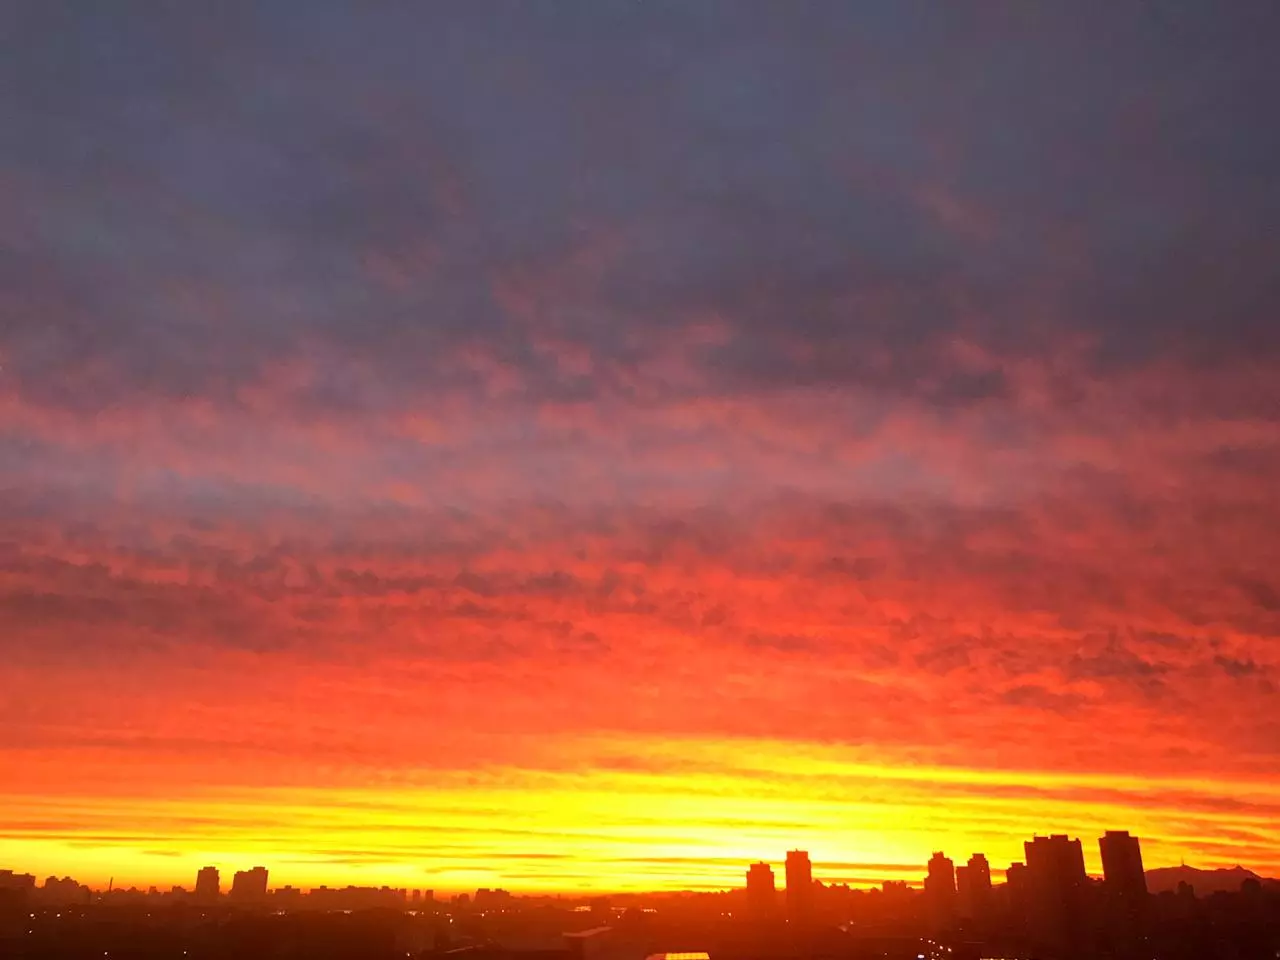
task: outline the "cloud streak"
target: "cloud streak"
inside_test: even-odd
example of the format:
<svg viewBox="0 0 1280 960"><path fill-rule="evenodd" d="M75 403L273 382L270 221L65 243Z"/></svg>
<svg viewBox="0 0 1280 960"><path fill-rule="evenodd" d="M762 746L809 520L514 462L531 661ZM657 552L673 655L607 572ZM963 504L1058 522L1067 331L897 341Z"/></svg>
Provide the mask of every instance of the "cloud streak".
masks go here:
<svg viewBox="0 0 1280 960"><path fill-rule="evenodd" d="M921 859L939 844L1009 856L1033 830L1131 826L1150 840L1149 861L1280 864L1271 784L1280 746L1273 708L1280 679L1280 295L1270 230L1278 213L1270 13L1220 10L946 11L880 3L853 10L603 3L551 10L343 12L323 5L77 18L20 3L14 56L0 66L0 113L11 144L0 180L0 624L0 781L10 785L15 850L64 873L80 858L180 880L166 844L190 856L265 853L247 825L285 801L298 826L278 838L302 878L442 875L441 887L504 871L528 888L715 885L737 878L733 863L806 841L848 876ZM576 841L582 795L625 797L619 817ZM522 826L520 840L479 824L496 809ZM433 838L437 856L395 838L407 828ZM376 809L367 831L348 817L356 799ZM425 799L415 819L396 803L399 789ZM149 799L167 781L173 809ZM840 835L855 808L866 829ZM470 830L446 856L443 837Z"/></svg>

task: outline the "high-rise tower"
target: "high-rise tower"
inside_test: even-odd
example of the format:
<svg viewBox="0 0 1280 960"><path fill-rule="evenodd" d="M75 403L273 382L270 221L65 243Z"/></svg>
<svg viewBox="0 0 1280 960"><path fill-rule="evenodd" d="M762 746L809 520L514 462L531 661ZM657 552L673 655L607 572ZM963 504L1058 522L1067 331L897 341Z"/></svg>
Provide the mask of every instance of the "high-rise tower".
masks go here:
<svg viewBox="0 0 1280 960"><path fill-rule="evenodd" d="M795 923L807 922L811 918L812 898L812 866L807 852L796 850L787 852L786 863L786 898L788 921Z"/></svg>
<svg viewBox="0 0 1280 960"><path fill-rule="evenodd" d="M769 864L764 862L757 862L750 866L746 875L746 889L748 912L753 918L760 919L771 917L776 909L776 889L774 872Z"/></svg>
<svg viewBox="0 0 1280 960"><path fill-rule="evenodd" d="M216 902L220 893L220 880L218 868L212 866L207 866L200 869L197 874L195 886L195 898L202 902Z"/></svg>
<svg viewBox="0 0 1280 960"><path fill-rule="evenodd" d="M947 926L954 920L956 899L956 875L953 861L940 852L935 852L929 862L927 874L924 881L924 890L929 920L934 927L939 928Z"/></svg>

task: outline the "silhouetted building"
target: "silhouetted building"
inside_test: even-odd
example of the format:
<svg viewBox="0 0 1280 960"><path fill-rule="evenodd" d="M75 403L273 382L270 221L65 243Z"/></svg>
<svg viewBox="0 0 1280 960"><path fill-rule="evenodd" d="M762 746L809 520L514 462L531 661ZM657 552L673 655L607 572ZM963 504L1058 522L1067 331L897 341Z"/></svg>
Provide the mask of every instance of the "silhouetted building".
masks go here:
<svg viewBox="0 0 1280 960"><path fill-rule="evenodd" d="M58 878L54 876L48 876L39 891L39 901L46 905L55 906L89 902L91 897L91 890L86 886L69 877Z"/></svg>
<svg viewBox="0 0 1280 960"><path fill-rule="evenodd" d="M1109 831L1098 840L1104 873L1104 884L1109 896L1127 903L1140 904L1147 896L1147 887L1139 840L1125 831Z"/></svg>
<svg viewBox="0 0 1280 960"><path fill-rule="evenodd" d="M1111 949L1125 956L1139 954L1144 927L1148 893L1139 840L1125 831L1109 831L1098 841L1104 872L1103 890L1105 897L1104 907L1105 933Z"/></svg>
<svg viewBox="0 0 1280 960"><path fill-rule="evenodd" d="M1070 839L1065 835L1054 835L1047 837L1036 837L1024 844L1026 859L1028 932L1033 941L1051 956L1070 957L1080 953L1080 943L1086 933L1084 918L1084 902L1087 883L1081 844L1078 839Z"/></svg>
<svg viewBox="0 0 1280 960"><path fill-rule="evenodd" d="M769 864L764 862L756 862L749 867L746 874L746 896L749 915L757 919L772 917L776 908L776 889L774 872Z"/></svg>
<svg viewBox="0 0 1280 960"><path fill-rule="evenodd" d="M303 905L303 891L289 885L274 890L271 896L272 905L278 910L297 910Z"/></svg>
<svg viewBox="0 0 1280 960"><path fill-rule="evenodd" d="M352 886L331 889L324 885L311 890L307 898L308 906L318 909L352 911L374 909L402 909L407 905L403 891L385 886L381 887L358 887ZM468 902L470 897L462 895Z"/></svg>
<svg viewBox="0 0 1280 960"><path fill-rule="evenodd" d="M10 869L0 870L0 890L7 890L25 892L34 890L36 878L33 874L16 874Z"/></svg>
<svg viewBox="0 0 1280 960"><path fill-rule="evenodd" d="M786 900L788 920L795 923L806 922L812 917L812 868L808 853L804 851L794 850L787 853L785 870L786 874Z"/></svg>
<svg viewBox="0 0 1280 960"><path fill-rule="evenodd" d="M1029 883L1025 864L1021 862L1014 862L1006 869L1005 906L1009 919L1015 928L1025 928L1029 907Z"/></svg>
<svg viewBox="0 0 1280 960"><path fill-rule="evenodd" d="M954 863L941 852L935 852L928 864L928 869L924 882L924 890L929 921L936 928L945 927L953 921L955 916L956 888L956 877Z"/></svg>
<svg viewBox="0 0 1280 960"><path fill-rule="evenodd" d="M215 902L220 894L220 877L218 869L213 866L207 866L200 869L197 874L194 893L197 900L203 902Z"/></svg>
<svg viewBox="0 0 1280 960"><path fill-rule="evenodd" d="M989 863L982 853L974 853L966 864L955 869L958 915L972 919L982 919L990 915L992 888Z"/></svg>
<svg viewBox="0 0 1280 960"><path fill-rule="evenodd" d="M476 892L473 901L475 908L485 910L501 910L509 907L512 899L511 893L501 888L494 889L479 888ZM599 912L594 902L592 906L594 912Z"/></svg>
<svg viewBox="0 0 1280 960"><path fill-rule="evenodd" d="M600 926L586 930L570 932L563 935L565 946L570 960L595 960L606 957L616 948L617 934L612 926Z"/></svg>
<svg viewBox="0 0 1280 960"><path fill-rule="evenodd" d="M234 875L230 895L232 899L245 903L259 903L265 900L267 892L268 872L266 868L261 866L256 866L247 871L237 871Z"/></svg>

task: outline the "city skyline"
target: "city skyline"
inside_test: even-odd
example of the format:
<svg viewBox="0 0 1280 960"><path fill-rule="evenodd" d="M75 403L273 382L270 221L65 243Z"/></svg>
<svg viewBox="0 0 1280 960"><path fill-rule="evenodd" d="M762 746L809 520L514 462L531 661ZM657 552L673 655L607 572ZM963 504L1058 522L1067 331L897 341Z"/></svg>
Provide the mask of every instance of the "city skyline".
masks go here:
<svg viewBox="0 0 1280 960"><path fill-rule="evenodd" d="M327 810L305 809L305 819L290 823L290 801L240 802L231 808L240 817L210 825L208 805L165 802L165 830L190 822L202 833L189 856L212 863L256 863L273 856L282 872L301 883L323 876L342 882L411 885L425 859L434 862L440 888L494 885L570 890L597 884L615 890L714 889L737 876L737 864L751 860L755 850L799 845L824 852L826 862L840 866L842 877L875 883L911 872L919 857L943 845L951 849L983 850L998 861L1019 859L1021 838L1044 828L1043 809L1068 811L1050 823L1073 836L1101 835L1120 819L1102 819L1078 795L1096 789L1111 801L1124 797L1113 778L1013 776L1001 789L1027 797L1014 827L996 834L965 820L965 810L980 816L993 805L985 795L995 777L983 773L974 784L957 771L874 767L842 767L835 751L798 753L793 745L769 758L779 766L773 774L752 770L752 787L801 772L810 778L826 766L834 785L864 784L896 802L855 805L840 796L805 803L806 825L779 823L767 829L720 828L714 810L703 809L696 792L725 790L724 778L693 780L673 819L665 819L661 795L640 817L630 817L612 829L591 828L589 819L557 837L561 850L499 833L479 847L468 844L488 828L488 808L505 801L514 825L526 814L522 806L545 807L528 832L533 837L563 816L546 794L497 790L479 809L448 809L430 832L441 839L435 847L416 838L425 819L432 817L417 790L329 791L336 802ZM93 831L94 839L71 844L27 843L15 835L5 844L12 856L34 865L41 875L82 871L102 881L116 875L177 882L173 864L189 855L181 848L155 849L159 829L146 846ZM1168 820L1148 814L1127 819L1144 841L1149 866L1171 866L1184 861L1211 868L1247 865L1263 875L1280 876L1280 867L1259 850L1233 838L1218 846L1212 832L1222 820L1206 817L1199 828L1205 840L1189 846L1164 842ZM782 819L795 804L776 790L728 804L737 818ZM697 842L651 842L690 822L691 811L707 827ZM912 847L886 846L883 831L899 829L903 815L914 818ZM619 799L599 790L576 790L574 809L586 811ZM372 811L378 822L373 830L349 832L349 817L367 819ZM312 852L318 834L346 854L338 857ZM1171 785L1186 803L1202 785L1180 782ZM292 836L305 855L282 856L282 839ZM1084 854L1091 873L1101 875L1100 855L1092 848ZM681 744L666 755L697 756L692 744ZM1152 790L1159 780L1133 778L1131 788ZM237 845L219 851L216 836L235 836ZM352 837L378 841L353 854ZM956 811L940 809L938 796L952 796ZM636 777L624 774L619 790L635 789ZM587 857L574 846L585 837L593 842ZM1051 802L1055 789L1072 798L1058 805ZM87 828L96 814L81 807ZM246 833L257 838L250 844L238 839ZM261 823L271 824L270 836L261 832Z"/></svg>
<svg viewBox="0 0 1280 960"><path fill-rule="evenodd" d="M837 885L860 889L874 889L901 883L928 896L941 894L951 910L966 904L972 909L984 889L1012 882L1007 874L1033 866L1037 847L1069 841L1077 851L1080 876L1103 882L1106 889L1128 901L1147 896L1145 872L1171 868L1166 864L1145 865L1139 839L1126 830L1107 830L1092 847L1064 834L1040 833L1020 842L1021 858L993 866L987 852L975 849L959 859L947 856L945 851L934 850L927 862L916 864L850 864L812 859L811 851L791 849L774 860L759 859L739 865L738 874L749 901L775 902L780 915L796 918L807 910L786 892L816 885ZM119 887L189 894L198 902L226 898L233 902L254 902L279 889L304 890L312 883L300 883L297 877L267 885L273 869L269 866L207 863L194 870L194 882L188 887L169 878L138 880L125 877ZM603 894L654 894L722 892L736 887L685 885L651 889L549 889L522 888L506 883L499 887L453 888L422 884L434 878L425 866L416 884L402 887L384 883L368 885L350 884L346 887L441 896L451 898L479 890L497 889L520 896L593 896ZM890 871L881 877L851 876L839 870L852 866ZM102 888L77 876L60 877L54 872L47 880L75 881L98 891ZM342 890L344 885L314 881L314 889ZM1269 878L1252 870L1247 873L1277 884L1280 878ZM10 877L17 872L11 866L0 871ZM40 877L28 871L24 874L38 884ZM1086 867L1086 849L1095 851ZM931 878L936 876L941 884L931 889Z"/></svg>
<svg viewBox="0 0 1280 960"><path fill-rule="evenodd" d="M71 879L50 877L38 887L34 877L0 869L0 947L35 960L138 953L226 958L247 955L313 955L425 960L463 956L487 960L713 960L747 960L762 957L864 960L1153 960L1201 960L1206 956L1271 958L1280 947L1280 880L1260 878L1246 871L1201 871L1183 867L1143 872L1141 839L1124 830L1109 830L1095 841L1105 866L1102 879L1086 876L1082 840L1059 834L1037 835L1023 842L1024 861L1009 864L1004 882L993 884L986 856L975 852L963 863L935 850L926 865L922 890L897 880L861 890L815 876L809 851L790 849L783 854L786 887L779 890L769 861L747 863L736 888L704 893L521 895L500 887L440 896L431 888L270 886L265 865L235 871L230 889L220 892L221 872L209 864L196 871L196 888L90 890Z"/></svg>
<svg viewBox="0 0 1280 960"><path fill-rule="evenodd" d="M188 865L268 866L279 882L559 890L723 889L764 852L807 849L847 880L904 878L944 850L970 897L984 851L996 875L1038 831L1090 839L1118 827L1141 837L1144 863L1280 872L1280 130L1280 4L733 0L470 0L382 5L294 0L223 4L8 0L0 22L0 856L37 874L189 884ZM1084 868L1101 873L1099 851L1086 839Z"/></svg>

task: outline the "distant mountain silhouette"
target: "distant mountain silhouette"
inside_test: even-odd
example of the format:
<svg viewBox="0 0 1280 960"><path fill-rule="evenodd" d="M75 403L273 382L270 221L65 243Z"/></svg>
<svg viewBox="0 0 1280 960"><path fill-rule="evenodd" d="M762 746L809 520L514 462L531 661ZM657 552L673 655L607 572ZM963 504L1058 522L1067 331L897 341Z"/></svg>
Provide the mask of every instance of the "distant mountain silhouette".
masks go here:
<svg viewBox="0 0 1280 960"><path fill-rule="evenodd" d="M1175 891L1180 881L1185 881L1192 886L1198 897L1220 891L1238 892L1243 881L1250 878L1257 879L1265 883L1269 882L1253 872L1240 866L1211 870L1203 870L1183 865L1146 870L1146 875L1149 891L1154 894L1169 891Z"/></svg>

